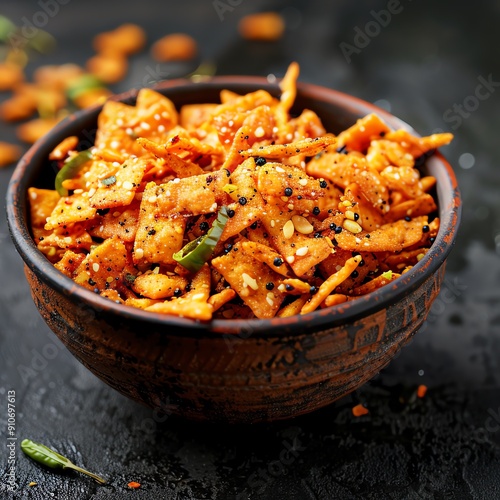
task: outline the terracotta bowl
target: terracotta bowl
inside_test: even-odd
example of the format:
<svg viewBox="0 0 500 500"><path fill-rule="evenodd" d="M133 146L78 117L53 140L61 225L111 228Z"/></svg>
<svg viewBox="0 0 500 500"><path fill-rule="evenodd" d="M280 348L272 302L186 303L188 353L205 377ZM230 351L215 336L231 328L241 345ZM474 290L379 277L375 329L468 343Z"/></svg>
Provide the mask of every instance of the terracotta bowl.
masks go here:
<svg viewBox="0 0 500 500"><path fill-rule="evenodd" d="M79 135L87 148L91 145L100 106L74 114L56 127L26 153L17 166L9 186L7 200L8 221L13 240L23 260L33 299L42 317L75 357L97 376L124 395L158 410L197 420L249 423L289 418L323 407L354 390L378 373L410 339L423 323L443 281L446 258L454 243L460 218L461 202L455 176L449 164L438 154L427 161L422 169L437 178L437 194L441 227L432 248L412 270L389 285L357 300L302 316L264 320L216 320L208 324L136 310L105 299L77 285L53 267L37 249L30 234L27 201L28 186L53 187L54 174L47 161L48 154L62 139L70 135ZM308 108L317 112L330 132L340 132L366 113L377 112L394 128L409 126L386 112L356 98L332 90L300 83L295 107L297 111ZM278 86L256 77L218 77L209 81L194 83L183 80L162 83L156 89L170 98L179 106L188 103L216 102L223 87L242 94L262 88L278 96ZM131 91L116 98L128 103L134 103L137 91Z"/></svg>

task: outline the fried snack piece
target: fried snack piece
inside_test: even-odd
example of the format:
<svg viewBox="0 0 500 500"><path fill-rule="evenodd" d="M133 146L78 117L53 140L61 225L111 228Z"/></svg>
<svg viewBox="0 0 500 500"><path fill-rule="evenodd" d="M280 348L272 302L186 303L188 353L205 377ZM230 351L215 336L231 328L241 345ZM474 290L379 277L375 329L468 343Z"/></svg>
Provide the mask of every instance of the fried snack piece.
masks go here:
<svg viewBox="0 0 500 500"><path fill-rule="evenodd" d="M242 37L249 40L272 41L276 41L282 37L285 29L285 23L283 17L276 12L262 12L260 13L244 16L241 20L238 26L239 31Z"/></svg>
<svg viewBox="0 0 500 500"><path fill-rule="evenodd" d="M285 296L279 289L277 285L281 283L281 277L266 265L256 259L245 249L240 244L236 244L231 251L224 255L216 258L212 260L212 266L223 275L226 280L245 303L250 308L257 318L269 318L274 317L280 306ZM274 289L271 291L266 288L267 283L274 283Z"/></svg>
<svg viewBox="0 0 500 500"><path fill-rule="evenodd" d="M22 152L20 147L14 144L8 143L0 140L0 168L4 167L16 162L20 157Z"/></svg>
<svg viewBox="0 0 500 500"><path fill-rule="evenodd" d="M123 56L129 56L142 50L146 43L146 34L143 28L135 24L130 23L126 23L111 31L101 33L95 36L93 40L93 47L98 53L109 54L115 54Z"/></svg>
<svg viewBox="0 0 500 500"><path fill-rule="evenodd" d="M198 52L197 44L194 38L187 34L181 33L174 33L165 36L156 41L151 48L151 54L154 59L160 62L187 60L194 58Z"/></svg>
<svg viewBox="0 0 500 500"><path fill-rule="evenodd" d="M12 90L24 80L24 72L21 66L10 62L2 62L0 65L0 91L5 91Z"/></svg>

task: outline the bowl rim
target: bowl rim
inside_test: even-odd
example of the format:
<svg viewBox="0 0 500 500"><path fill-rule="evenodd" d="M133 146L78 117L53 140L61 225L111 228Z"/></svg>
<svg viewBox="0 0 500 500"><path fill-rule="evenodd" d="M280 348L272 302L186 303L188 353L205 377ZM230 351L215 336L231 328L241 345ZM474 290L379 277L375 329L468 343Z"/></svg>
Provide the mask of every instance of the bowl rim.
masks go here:
<svg viewBox="0 0 500 500"><path fill-rule="evenodd" d="M99 113L103 105L99 104L73 113L58 124L46 135L33 144L18 162L9 182L6 199L7 220L10 234L16 248L25 263L38 278L57 291L67 296L74 302L97 311L116 314L127 320L141 321L169 328L168 335L186 335L186 329L198 336L227 334L239 336L243 333L261 336L302 333L300 318L306 319L308 328L329 328L353 321L391 306L404 296L413 291L438 270L445 260L455 243L461 217L462 203L455 173L446 159L438 152L426 160L428 165L435 164L436 168L445 168L447 185L440 185L437 189L452 191L450 206L446 207L446 218L442 217L443 208L439 206L440 227L434 242L424 257L412 269L389 284L347 303L316 310L303 316L293 316L286 318L256 319L216 319L205 322L150 312L116 303L78 285L54 267L37 248L28 228L27 180L23 182L33 160L42 147L46 146L74 120ZM387 111L357 97L329 88L309 83L297 82L297 93L312 96L317 100L333 102L362 116L371 112L378 113L390 126L403 128L418 136L417 132L405 122ZM217 76L197 81L178 79L161 82L150 88L169 95L167 91L187 87L199 90L203 87L224 88L231 86L246 86L278 90L278 82L270 83L265 77L239 76ZM127 102L134 100L140 89L136 88L110 97L110 99Z"/></svg>

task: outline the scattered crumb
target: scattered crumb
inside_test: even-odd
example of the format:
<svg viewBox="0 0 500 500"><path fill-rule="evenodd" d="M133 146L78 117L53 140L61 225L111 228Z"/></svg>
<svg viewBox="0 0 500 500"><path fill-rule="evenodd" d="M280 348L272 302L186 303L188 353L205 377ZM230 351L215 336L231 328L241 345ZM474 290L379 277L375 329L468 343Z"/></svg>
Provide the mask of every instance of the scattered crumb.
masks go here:
<svg viewBox="0 0 500 500"><path fill-rule="evenodd" d="M364 405L360 404L358 404L352 408L352 412L355 417L359 417L365 415L369 413L369 411Z"/></svg>

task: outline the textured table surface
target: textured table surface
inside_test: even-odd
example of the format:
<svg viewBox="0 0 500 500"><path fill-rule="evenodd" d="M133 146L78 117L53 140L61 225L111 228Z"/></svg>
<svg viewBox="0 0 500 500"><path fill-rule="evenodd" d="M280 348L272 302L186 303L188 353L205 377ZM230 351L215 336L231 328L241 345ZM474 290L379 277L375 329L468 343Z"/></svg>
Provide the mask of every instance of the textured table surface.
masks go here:
<svg viewBox="0 0 500 500"><path fill-rule="evenodd" d="M36 64L75 62L82 64L92 55L91 36L125 22L136 22L147 28L150 42L168 32L181 31L193 34L200 43L200 59L213 62L219 74L282 75L291 59L301 63L301 80L335 88L387 108L425 135L439 129L455 132L454 144L442 150L456 170L465 203L459 240L449 260L446 281L422 331L382 373L359 390L328 408L290 421L249 427L201 425L158 414L122 397L92 375L67 352L38 315L30 297L21 262L10 241L4 215L0 219L0 498L63 499L249 499L500 499L500 202L500 142L499 138L500 66L498 55L499 1L478 0L465 9L450 0L438 2L402 0L346 2L303 2L230 0L181 2L144 0L139 3L53 0L37 2L2 0L0 12L22 26L47 20L42 27L54 35L59 43L55 51L30 63L30 71ZM77 473L56 473L38 466L23 455L18 445L25 436L44 443L110 480L104 487ZM273 9L283 12L288 24L284 39L274 44L245 43L237 33L237 21L248 12ZM128 77L113 89L117 91L192 72L192 64L157 65L146 52L134 57ZM16 493L7 492L9 445L7 429L9 391L14 391L17 445L14 449ZM360 401L370 408L370 415L354 419L350 409ZM0 193L2 201L13 166L0 171ZM1 124L0 140L14 140L14 129ZM429 387L424 399L414 397L419 383ZM141 488L133 491L127 488L128 481L139 481Z"/></svg>

